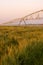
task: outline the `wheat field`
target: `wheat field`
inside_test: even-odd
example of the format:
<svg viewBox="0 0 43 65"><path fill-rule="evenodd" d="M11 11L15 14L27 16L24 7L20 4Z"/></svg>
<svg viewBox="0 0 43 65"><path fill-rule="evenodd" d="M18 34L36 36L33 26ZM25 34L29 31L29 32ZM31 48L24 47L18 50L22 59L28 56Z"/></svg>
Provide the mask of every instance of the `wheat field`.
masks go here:
<svg viewBox="0 0 43 65"><path fill-rule="evenodd" d="M35 26L30 26L32 25L28 26L0 26L0 65L43 65L43 25Z"/></svg>

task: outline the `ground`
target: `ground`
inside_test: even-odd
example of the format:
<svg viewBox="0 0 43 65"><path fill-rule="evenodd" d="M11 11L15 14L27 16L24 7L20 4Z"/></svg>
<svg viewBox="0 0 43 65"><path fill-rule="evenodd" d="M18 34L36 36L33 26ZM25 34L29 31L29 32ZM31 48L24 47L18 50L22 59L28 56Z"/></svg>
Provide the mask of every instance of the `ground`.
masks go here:
<svg viewBox="0 0 43 65"><path fill-rule="evenodd" d="M0 65L43 65L43 25L37 25L39 26L35 25L37 26L33 25L32 26L30 25L28 26L0 26Z"/></svg>

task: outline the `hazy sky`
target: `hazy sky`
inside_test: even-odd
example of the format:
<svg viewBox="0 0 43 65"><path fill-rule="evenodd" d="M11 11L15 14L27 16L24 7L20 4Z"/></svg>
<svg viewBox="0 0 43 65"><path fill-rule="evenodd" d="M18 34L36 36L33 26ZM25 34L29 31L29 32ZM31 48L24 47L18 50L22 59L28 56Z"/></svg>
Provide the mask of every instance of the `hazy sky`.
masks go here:
<svg viewBox="0 0 43 65"><path fill-rule="evenodd" d="M43 9L43 0L0 0L0 23L3 22L14 19L14 18L18 18L26 15L32 12Z"/></svg>

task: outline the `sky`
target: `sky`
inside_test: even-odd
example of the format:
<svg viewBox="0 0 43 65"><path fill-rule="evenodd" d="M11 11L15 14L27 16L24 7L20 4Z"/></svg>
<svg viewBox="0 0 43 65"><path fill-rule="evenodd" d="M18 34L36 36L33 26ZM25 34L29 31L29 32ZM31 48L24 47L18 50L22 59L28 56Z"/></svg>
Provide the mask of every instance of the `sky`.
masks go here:
<svg viewBox="0 0 43 65"><path fill-rule="evenodd" d="M0 23L6 22L16 18L20 18L33 12L43 9L43 0L0 0Z"/></svg>

